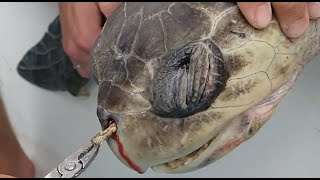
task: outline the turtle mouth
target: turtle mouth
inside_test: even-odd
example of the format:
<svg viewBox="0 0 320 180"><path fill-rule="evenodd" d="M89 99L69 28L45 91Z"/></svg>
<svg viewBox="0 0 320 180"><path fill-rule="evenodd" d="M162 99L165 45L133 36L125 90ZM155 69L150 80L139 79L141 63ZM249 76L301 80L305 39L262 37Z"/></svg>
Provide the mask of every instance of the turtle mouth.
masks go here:
<svg viewBox="0 0 320 180"><path fill-rule="evenodd" d="M164 161L161 163L152 164L138 162L141 160L136 160L135 158L131 157L125 153L124 147L119 137L119 127L120 121L119 123L119 118L112 114L108 112L100 106L98 106L97 111L97 115L98 115L101 126L102 129L106 129L111 123L115 123L117 125L118 129L111 137L110 140L107 140L108 143L112 143L111 149L118 157L122 162L137 172L141 174L145 172L148 168L148 164L150 168L156 171L161 172L170 173L174 173L177 171L184 171L184 169L188 169L191 164L200 156L205 153L205 151L222 131L219 132L205 143L195 150L194 150L183 156L178 157L173 160L168 161Z"/></svg>
<svg viewBox="0 0 320 180"><path fill-rule="evenodd" d="M218 137L220 133L217 134L217 135L212 138L200 147L199 148L184 156L183 156L171 161L150 167L154 170L159 172L174 173L176 169L178 171L183 171L184 167L189 165L201 155L204 153L205 153L206 150L216 138L217 137Z"/></svg>
<svg viewBox="0 0 320 180"><path fill-rule="evenodd" d="M173 160L160 164L152 166L150 167L156 171L168 172L166 171L169 170L169 172L174 169L179 169L189 164L190 163L202 154L210 144L215 138L217 136L215 136L212 138L204 144L197 149L193 151L188 154ZM116 149L117 153L121 156L121 159L125 161L125 165L126 164L136 171L140 173L144 172L143 167L140 167L133 162L123 151L123 147L122 143L119 138L118 133L117 131L112 134L111 138L115 143L117 147ZM111 113L107 113L104 109L99 106L97 110L97 115L98 115L101 126L102 129L106 129L111 123L115 123L117 125L119 124L118 120L116 117L112 117ZM163 167L166 167L167 170L164 170ZM160 168L156 168L160 166L162 167Z"/></svg>

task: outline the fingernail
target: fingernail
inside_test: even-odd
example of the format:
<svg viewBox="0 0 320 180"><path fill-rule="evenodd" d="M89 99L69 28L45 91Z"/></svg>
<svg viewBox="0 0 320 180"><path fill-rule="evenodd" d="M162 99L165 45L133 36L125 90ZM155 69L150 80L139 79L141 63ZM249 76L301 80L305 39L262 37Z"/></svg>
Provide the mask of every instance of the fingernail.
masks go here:
<svg viewBox="0 0 320 180"><path fill-rule="evenodd" d="M306 20L307 19L303 18L301 19L297 21L296 21L288 26L287 33L288 36L293 37L293 38L298 37L302 35L306 29Z"/></svg>
<svg viewBox="0 0 320 180"><path fill-rule="evenodd" d="M255 15L255 21L258 27L263 28L267 26L270 22L272 18L272 14L271 7L269 3L265 3L261 5L260 5L256 8Z"/></svg>
<svg viewBox="0 0 320 180"><path fill-rule="evenodd" d="M308 5L308 11L311 18L319 18L320 16L320 3L318 2L309 2Z"/></svg>

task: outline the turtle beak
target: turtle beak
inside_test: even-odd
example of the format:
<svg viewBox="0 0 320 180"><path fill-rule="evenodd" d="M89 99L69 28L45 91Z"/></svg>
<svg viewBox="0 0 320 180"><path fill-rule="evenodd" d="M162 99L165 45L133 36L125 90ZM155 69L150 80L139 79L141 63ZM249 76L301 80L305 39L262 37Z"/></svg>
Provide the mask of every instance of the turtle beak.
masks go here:
<svg viewBox="0 0 320 180"><path fill-rule="evenodd" d="M110 118L110 113L109 113L104 109L100 106L98 106L97 109L97 116L101 125L101 126L103 130L107 128L109 124L111 119Z"/></svg>
<svg viewBox="0 0 320 180"><path fill-rule="evenodd" d="M118 157L120 161L130 168L141 174L145 172L149 167L145 162L141 162L138 160L133 160L133 158L126 154L125 151L127 149L124 149L125 144L121 141L121 132L119 135L119 133L123 128L122 129L121 117L118 116L109 112L100 106L98 106L97 109L97 115L101 125L102 130L107 129L111 122L112 122L116 123L117 127L117 131L110 137L112 138L107 139L107 142L113 153Z"/></svg>

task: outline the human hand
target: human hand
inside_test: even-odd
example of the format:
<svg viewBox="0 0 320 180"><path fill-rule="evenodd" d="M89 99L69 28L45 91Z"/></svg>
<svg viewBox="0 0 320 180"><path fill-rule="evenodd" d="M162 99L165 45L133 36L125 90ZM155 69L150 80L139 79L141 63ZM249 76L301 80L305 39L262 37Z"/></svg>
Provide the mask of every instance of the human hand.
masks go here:
<svg viewBox="0 0 320 180"><path fill-rule="evenodd" d="M9 175L4 174L0 174L0 178L17 178Z"/></svg>
<svg viewBox="0 0 320 180"><path fill-rule="evenodd" d="M102 29L103 22L103 16L109 17L114 9L121 3L119 2L60 2L59 5L59 14L61 26L62 36L62 42L64 49L66 53L70 58L73 64L77 69L80 75L85 78L90 78L89 65L89 56L91 47L100 33Z"/></svg>
<svg viewBox="0 0 320 180"><path fill-rule="evenodd" d="M237 2L238 5L241 11L250 24L256 28L260 29L266 27L271 20L272 14L271 5L277 18L283 31L288 37L295 38L301 36L306 30L309 24L309 19L316 19L320 17L320 2Z"/></svg>

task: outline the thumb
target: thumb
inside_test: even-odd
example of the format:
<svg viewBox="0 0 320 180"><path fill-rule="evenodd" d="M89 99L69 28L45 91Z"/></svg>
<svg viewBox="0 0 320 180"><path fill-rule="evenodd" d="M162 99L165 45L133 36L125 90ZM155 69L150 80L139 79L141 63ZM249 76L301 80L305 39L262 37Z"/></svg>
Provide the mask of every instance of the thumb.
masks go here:
<svg viewBox="0 0 320 180"><path fill-rule="evenodd" d="M263 28L267 26L270 22L272 18L272 11L270 2L237 2L238 5L242 13L250 24L254 27L257 28Z"/></svg>
<svg viewBox="0 0 320 180"><path fill-rule="evenodd" d="M100 10L105 16L105 17L109 17L112 13L121 3L122 2L98 2Z"/></svg>

